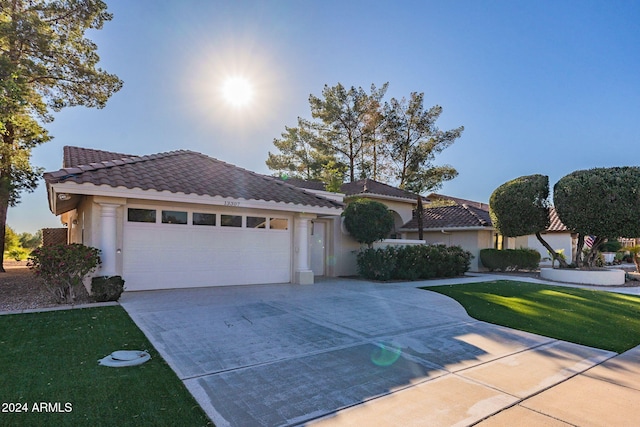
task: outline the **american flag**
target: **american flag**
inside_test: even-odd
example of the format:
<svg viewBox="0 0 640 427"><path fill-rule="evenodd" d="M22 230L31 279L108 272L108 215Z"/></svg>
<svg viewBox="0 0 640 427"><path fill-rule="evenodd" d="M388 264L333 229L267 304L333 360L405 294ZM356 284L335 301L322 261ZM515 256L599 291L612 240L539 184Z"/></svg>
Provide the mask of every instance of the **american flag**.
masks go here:
<svg viewBox="0 0 640 427"><path fill-rule="evenodd" d="M584 240L584 243L587 248L592 248L595 238L594 236L588 235L590 236L586 236Z"/></svg>

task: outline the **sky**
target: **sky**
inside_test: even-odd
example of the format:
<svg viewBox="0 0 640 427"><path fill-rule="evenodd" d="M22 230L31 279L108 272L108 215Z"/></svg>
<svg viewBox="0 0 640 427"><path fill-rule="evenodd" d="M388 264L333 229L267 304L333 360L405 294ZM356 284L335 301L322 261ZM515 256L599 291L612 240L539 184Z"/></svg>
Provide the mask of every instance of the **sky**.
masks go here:
<svg viewBox="0 0 640 427"><path fill-rule="evenodd" d="M486 203L496 186L519 176L534 174L549 175L550 186L572 171L596 167L637 166L640 137L640 1L539 0L333 1L105 0L114 18L102 28L86 35L98 45L99 66L123 79L124 87L111 98L104 109L68 108L54 115L56 121L46 126L55 139L32 150L32 163L50 172L62 167L62 148L67 145L140 155L184 149L196 151L259 173L272 174L264 164L269 151L274 152L273 139L297 123L297 117L310 118L309 94L320 96L324 85L368 88L390 83L385 99L409 97L412 91L425 93L425 107L440 105L444 109L436 125L443 130L464 126L462 137L435 158L435 164L451 164L460 174L437 192ZM49 210L43 181L34 193L23 194L21 204L9 210L7 223L17 232L34 232L41 228L62 226ZM227 76L243 76L254 85L254 100L242 109L222 100L221 87Z"/></svg>

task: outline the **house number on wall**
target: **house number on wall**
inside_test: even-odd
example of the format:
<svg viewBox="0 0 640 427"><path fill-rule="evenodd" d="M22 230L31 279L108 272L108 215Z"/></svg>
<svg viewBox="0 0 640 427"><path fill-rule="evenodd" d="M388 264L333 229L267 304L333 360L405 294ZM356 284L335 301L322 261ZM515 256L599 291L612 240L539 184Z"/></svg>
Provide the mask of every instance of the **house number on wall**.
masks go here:
<svg viewBox="0 0 640 427"><path fill-rule="evenodd" d="M224 203L224 207L225 206L239 207L240 206L240 202L235 202L225 201Z"/></svg>

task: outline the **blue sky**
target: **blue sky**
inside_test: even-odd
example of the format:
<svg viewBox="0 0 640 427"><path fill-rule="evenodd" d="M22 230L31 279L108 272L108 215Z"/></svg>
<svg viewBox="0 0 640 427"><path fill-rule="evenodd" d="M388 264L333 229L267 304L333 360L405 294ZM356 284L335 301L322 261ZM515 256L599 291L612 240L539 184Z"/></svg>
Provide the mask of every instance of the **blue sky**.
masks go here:
<svg viewBox="0 0 640 427"><path fill-rule="evenodd" d="M612 166L637 165L640 116L640 1L371 1L320 1L106 0L115 19L88 36L98 44L102 68L118 75L125 84L102 111L77 107L59 112L48 128L55 139L33 151L33 164L56 171L62 164L62 146L70 145L135 154L147 154L182 149L194 150L260 173L270 173L264 163L275 139L300 116L309 118L308 94L320 95L324 84L368 87L390 82L387 99L406 97L413 91L425 93L425 106L440 105L445 109L437 124L442 130L465 126L462 137L435 159L438 164L452 164L460 174L439 191L445 194L485 202L496 187L514 177L536 173L549 175L551 185L573 170ZM23 195L21 204L9 211L8 224L18 232L61 226L48 209L44 182L35 193ZM255 103L242 111L221 101L218 90L225 75L244 75L255 84Z"/></svg>

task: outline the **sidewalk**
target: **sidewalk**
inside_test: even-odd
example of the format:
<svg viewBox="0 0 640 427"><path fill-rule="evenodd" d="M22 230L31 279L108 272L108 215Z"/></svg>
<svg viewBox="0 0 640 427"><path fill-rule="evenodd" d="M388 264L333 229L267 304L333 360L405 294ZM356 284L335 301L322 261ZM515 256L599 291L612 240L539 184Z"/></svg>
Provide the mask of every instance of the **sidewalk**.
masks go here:
<svg viewBox="0 0 640 427"><path fill-rule="evenodd" d="M526 398L518 397L518 390L525 382L541 378L558 369L542 355L522 355L492 362L482 368L451 374L338 412L311 424L315 427L336 426L478 426L486 427L511 426L527 427L556 426L630 427L640 425L640 408L637 404L640 398L640 346L631 350L546 388ZM517 374L522 370L520 365L540 363L539 376L534 373L533 378ZM494 408L495 412L478 421L478 414L487 413L489 408ZM485 390L486 386L500 393L492 395Z"/></svg>
<svg viewBox="0 0 640 427"><path fill-rule="evenodd" d="M585 426L636 426L640 424L640 363L640 346L630 350L523 401L477 424L484 427L517 425L522 426L562 426L566 425Z"/></svg>

